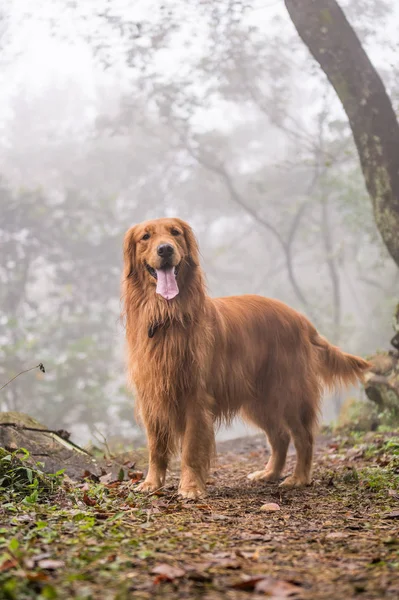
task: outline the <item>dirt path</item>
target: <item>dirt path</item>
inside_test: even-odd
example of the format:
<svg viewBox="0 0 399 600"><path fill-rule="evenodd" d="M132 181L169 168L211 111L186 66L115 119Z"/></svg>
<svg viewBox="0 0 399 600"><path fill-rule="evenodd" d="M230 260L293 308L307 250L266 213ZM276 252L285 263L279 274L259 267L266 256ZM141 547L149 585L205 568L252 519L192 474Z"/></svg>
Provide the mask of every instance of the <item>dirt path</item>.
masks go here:
<svg viewBox="0 0 399 600"><path fill-rule="evenodd" d="M339 438L320 437L316 453L313 485L301 491L280 490L276 484L253 484L246 479L247 473L258 468L266 460L265 444L261 436L220 444L218 463L212 471L208 497L196 503L180 501L176 496L177 474L172 474L162 495L149 498L136 493L131 483L88 484L77 490L72 486L49 504L11 504L2 507L0 514L3 552L7 553L11 536L16 541L8 555L15 562L0 566L3 597L20 600L27 598L89 598L97 600L122 600L130 598L227 599L284 598L289 597L306 599L399 598L399 435L390 433ZM262 504L277 503L280 511L261 511ZM294 457L290 454L286 471L291 471Z"/></svg>

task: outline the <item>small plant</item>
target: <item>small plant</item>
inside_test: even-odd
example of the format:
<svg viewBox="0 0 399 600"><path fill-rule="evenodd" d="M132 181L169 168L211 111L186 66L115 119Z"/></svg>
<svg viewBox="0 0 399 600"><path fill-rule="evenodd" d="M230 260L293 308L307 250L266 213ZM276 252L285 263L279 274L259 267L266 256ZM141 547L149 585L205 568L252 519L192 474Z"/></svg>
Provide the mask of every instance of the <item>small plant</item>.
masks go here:
<svg viewBox="0 0 399 600"><path fill-rule="evenodd" d="M390 469L375 467L368 468L365 468L359 471L359 477L362 484L373 492L385 491L389 489L399 489L399 476L393 474Z"/></svg>
<svg viewBox="0 0 399 600"><path fill-rule="evenodd" d="M10 497L17 497L27 504L33 504L37 502L40 496L44 494L47 496L52 493L59 486L64 470L59 471L55 474L45 474L42 470L42 463L37 462L33 465L27 462L31 457L29 451L24 448L21 448L13 452L0 448L0 492Z"/></svg>

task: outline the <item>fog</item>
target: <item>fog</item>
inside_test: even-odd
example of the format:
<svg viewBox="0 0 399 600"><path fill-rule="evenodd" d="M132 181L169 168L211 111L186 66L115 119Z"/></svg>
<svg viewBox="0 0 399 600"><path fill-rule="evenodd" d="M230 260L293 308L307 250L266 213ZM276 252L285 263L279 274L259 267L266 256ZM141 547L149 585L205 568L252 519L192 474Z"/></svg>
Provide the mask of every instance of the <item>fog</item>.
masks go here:
<svg viewBox="0 0 399 600"><path fill-rule="evenodd" d="M36 1L34 10L23 0L2 1L0 14L0 386L21 371L43 362L47 371L23 374L0 392L0 409L26 412L52 429L68 429L79 443L103 439L130 443L140 436L133 415L134 397L125 386L123 326L119 318L123 234L131 225L149 217L178 216L190 222L197 235L211 296L252 293L278 298L306 314L323 334L346 350L364 355L385 346L391 331L391 315L399 285L399 273L379 237L347 120L332 88L299 39L281 1L224 2L173 1L99 2ZM397 111L399 107L398 47L399 9L381 0L349 0L341 3L384 82ZM323 421L336 421L345 398L362 394L357 388L324 398ZM231 437L254 431L238 423L218 436Z"/></svg>

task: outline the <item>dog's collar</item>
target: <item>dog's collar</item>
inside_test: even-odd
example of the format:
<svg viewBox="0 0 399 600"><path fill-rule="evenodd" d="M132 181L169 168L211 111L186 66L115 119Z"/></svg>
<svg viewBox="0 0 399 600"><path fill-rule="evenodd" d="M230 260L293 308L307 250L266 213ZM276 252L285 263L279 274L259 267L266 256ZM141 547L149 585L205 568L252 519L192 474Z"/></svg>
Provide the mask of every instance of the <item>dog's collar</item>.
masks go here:
<svg viewBox="0 0 399 600"><path fill-rule="evenodd" d="M148 331L148 336L149 338L153 338L155 334L161 327L165 327L166 328L172 324L172 321L168 318L167 317L165 321L155 321L149 324ZM187 317L184 317L184 325L182 326L187 326L191 323L191 319Z"/></svg>

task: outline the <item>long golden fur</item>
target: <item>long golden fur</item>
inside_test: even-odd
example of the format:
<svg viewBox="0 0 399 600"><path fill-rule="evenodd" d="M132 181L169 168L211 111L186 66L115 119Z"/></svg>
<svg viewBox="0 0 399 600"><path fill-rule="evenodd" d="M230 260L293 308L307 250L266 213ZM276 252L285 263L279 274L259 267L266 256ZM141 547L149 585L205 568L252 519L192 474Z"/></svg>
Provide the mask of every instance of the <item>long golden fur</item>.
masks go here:
<svg viewBox="0 0 399 600"><path fill-rule="evenodd" d="M142 223L131 228L126 234L124 244L123 298L127 340L129 380L137 390L136 410L146 429L149 447L149 471L140 489L152 491L164 485L168 461L172 453L181 449L182 462L179 492L183 497L194 498L203 493L214 448L214 423L223 421L228 422L237 414L266 432L272 451L271 457L265 468L249 475L250 479L271 481L280 479L285 463L289 441L292 436L296 448L297 460L294 473L283 481L282 486L302 486L310 483L314 432L319 409L322 385L353 384L369 366L363 359L343 352L323 338L304 316L279 301L252 295L212 299L206 293L197 244L191 228L182 220L165 218ZM163 243L172 247L171 266L179 269L176 279L179 287L179 294L169 301L156 292L155 269L162 269L163 262L157 250Z"/></svg>

